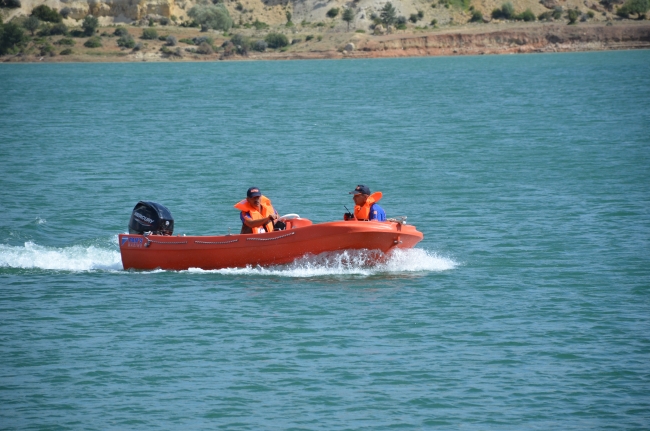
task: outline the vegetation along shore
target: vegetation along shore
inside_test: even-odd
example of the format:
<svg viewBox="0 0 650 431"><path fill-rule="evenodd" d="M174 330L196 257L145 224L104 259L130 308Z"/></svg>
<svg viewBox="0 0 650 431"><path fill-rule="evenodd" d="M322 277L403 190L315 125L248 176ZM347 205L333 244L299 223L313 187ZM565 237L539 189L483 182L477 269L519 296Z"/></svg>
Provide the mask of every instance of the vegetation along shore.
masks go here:
<svg viewBox="0 0 650 431"><path fill-rule="evenodd" d="M0 0L0 62L207 61L222 60L360 58L577 51L650 48L650 23L647 19L650 0L392 0L330 0L324 8L322 0L201 0L197 1L145 0L138 3L122 0L88 2L73 0Z"/></svg>

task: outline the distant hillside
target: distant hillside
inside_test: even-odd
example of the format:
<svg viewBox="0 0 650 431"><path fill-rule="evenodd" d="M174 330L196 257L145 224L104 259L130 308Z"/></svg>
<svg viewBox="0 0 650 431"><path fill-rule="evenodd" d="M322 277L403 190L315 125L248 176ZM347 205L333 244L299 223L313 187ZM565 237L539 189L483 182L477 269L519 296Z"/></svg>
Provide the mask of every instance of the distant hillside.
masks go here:
<svg viewBox="0 0 650 431"><path fill-rule="evenodd" d="M351 8L355 16L350 24L350 32L359 29L368 31L373 23L373 14L378 14L387 1L383 0L362 0L354 1L332 0L224 0L235 25L243 25L257 20L273 26L284 26L287 22L287 13L291 14L292 21L297 26L319 26L323 32L346 32L348 24L341 19L344 8ZM19 15L29 15L34 7L43 4L58 10L66 8L71 12L65 24L74 25L89 14L99 17L102 25L117 23L131 23L147 19L176 18L178 23L188 21L187 12L197 3L192 0L21 0L21 7L17 9L2 9L5 22ZM405 30L427 27L435 20L437 28L468 23L474 11L480 11L487 22L493 9L502 7L504 0L395 0L391 2L396 10L396 14L407 19L413 15L415 22L407 21ZM589 12L589 21L605 21L615 17L614 10L608 10L601 4L590 0L510 0L517 14L529 8L536 16L560 6L564 10L579 9L583 20ZM328 10L339 8L339 14L335 18L328 17ZM621 0L602 0L615 2Z"/></svg>

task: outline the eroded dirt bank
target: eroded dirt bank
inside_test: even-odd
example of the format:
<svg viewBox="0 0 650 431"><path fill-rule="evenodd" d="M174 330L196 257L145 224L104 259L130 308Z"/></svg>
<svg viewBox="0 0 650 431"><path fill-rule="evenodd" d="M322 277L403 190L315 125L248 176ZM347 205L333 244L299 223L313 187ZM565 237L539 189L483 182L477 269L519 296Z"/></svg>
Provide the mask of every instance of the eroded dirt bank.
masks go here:
<svg viewBox="0 0 650 431"><path fill-rule="evenodd" d="M469 29L458 31L420 35L391 35L374 37L370 36L357 37L353 42L356 48L352 51L272 53L259 56L261 58L335 58L340 57L365 58L459 55L504 54L510 53L559 52L606 50L643 49L650 49L650 22L645 21L624 25L608 25L570 26L563 24L553 24L481 31Z"/></svg>

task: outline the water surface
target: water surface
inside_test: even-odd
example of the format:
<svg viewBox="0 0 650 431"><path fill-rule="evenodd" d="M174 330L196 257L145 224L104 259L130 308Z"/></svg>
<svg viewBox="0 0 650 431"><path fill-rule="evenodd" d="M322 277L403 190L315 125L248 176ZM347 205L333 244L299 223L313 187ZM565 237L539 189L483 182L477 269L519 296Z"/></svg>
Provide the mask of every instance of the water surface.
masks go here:
<svg viewBox="0 0 650 431"><path fill-rule="evenodd" d="M650 103L650 51L621 52L374 60L156 64L14 64L0 66L0 334L0 427L4 429L477 429L650 429ZM138 200L156 200L171 209L178 234L221 234L239 230L238 213L232 207L252 184L260 187L281 213L298 213L317 222L340 219L357 183L384 192L381 203L389 216L405 215L426 236L416 249L394 255L384 265L368 265L363 252L305 258L283 267L171 272L124 272L121 267L116 234L126 231L130 212Z"/></svg>

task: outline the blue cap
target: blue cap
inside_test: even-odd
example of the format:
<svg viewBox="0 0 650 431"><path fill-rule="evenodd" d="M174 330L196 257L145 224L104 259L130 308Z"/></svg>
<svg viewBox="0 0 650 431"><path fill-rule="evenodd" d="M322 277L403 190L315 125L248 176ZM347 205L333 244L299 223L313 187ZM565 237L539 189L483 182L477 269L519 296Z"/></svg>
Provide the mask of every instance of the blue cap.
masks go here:
<svg viewBox="0 0 650 431"><path fill-rule="evenodd" d="M359 185L352 191L348 193L351 194L355 194L353 195L360 194L369 195L371 194L370 191L369 187L368 187L364 185Z"/></svg>
<svg viewBox="0 0 650 431"><path fill-rule="evenodd" d="M250 187L247 191L247 197L253 197L262 196L262 194L258 187Z"/></svg>

